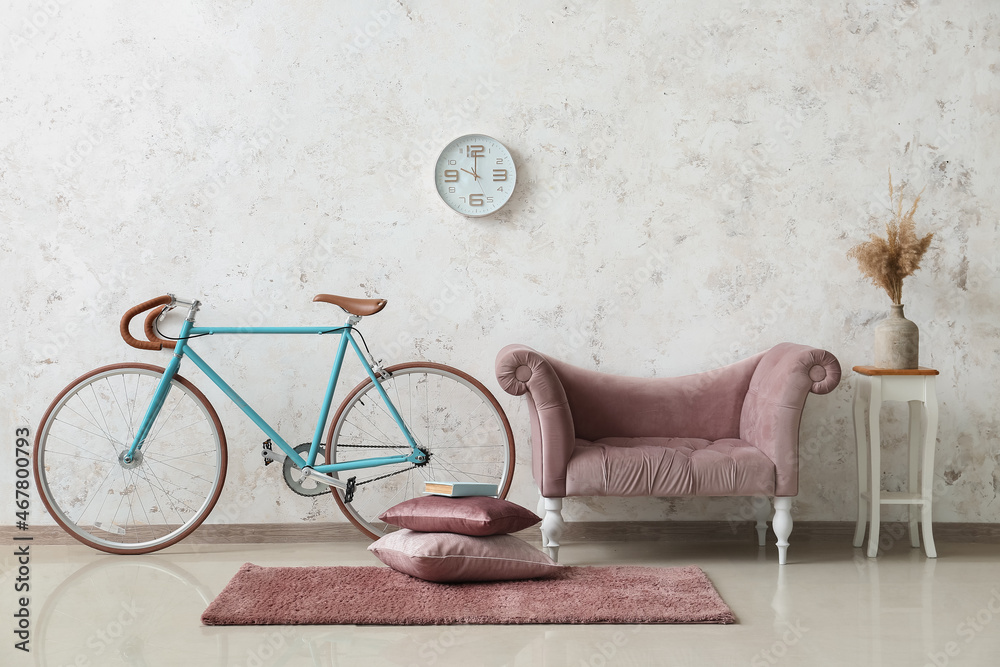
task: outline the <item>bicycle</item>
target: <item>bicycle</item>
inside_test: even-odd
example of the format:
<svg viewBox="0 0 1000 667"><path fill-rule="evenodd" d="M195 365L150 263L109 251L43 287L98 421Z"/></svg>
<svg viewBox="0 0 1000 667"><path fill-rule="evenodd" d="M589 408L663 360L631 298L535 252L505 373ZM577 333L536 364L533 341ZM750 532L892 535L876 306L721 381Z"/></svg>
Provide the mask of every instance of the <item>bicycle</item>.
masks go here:
<svg viewBox="0 0 1000 667"><path fill-rule="evenodd" d="M227 471L228 449L220 418L203 393L178 373L182 359L189 359L268 436L260 452L265 466L279 461L285 483L295 492L309 497L329 492L349 521L373 539L392 529L377 519L386 508L423 493L425 480L495 482L500 499L509 491L514 463L513 433L499 402L478 380L456 368L429 362L409 362L386 367L375 360L356 324L386 307L384 299L355 299L320 293L312 300L337 305L349 316L343 326L267 327L197 327L194 321L202 303L166 294L128 309L120 322L121 337L132 347L147 350L174 349L173 357L166 367L140 363L121 363L97 368L76 379L53 400L38 427L33 454L35 477L42 501L57 523L80 542L109 553L138 554L165 548L185 538L205 520L220 497ZM311 442L292 447L190 347L193 340L205 335L339 335L337 350ZM368 377L349 392L330 421L329 414L348 346L353 349ZM188 308L176 339L160 332L159 325L174 308ZM145 342L132 336L129 323L145 311Z"/></svg>

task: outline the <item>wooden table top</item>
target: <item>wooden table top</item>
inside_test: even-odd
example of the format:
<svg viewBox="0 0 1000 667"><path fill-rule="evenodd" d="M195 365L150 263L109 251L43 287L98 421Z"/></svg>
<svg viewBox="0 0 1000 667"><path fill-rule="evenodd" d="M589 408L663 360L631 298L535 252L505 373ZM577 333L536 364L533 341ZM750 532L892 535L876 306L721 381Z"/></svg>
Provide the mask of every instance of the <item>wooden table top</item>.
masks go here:
<svg viewBox="0 0 1000 667"><path fill-rule="evenodd" d="M872 366L854 366L853 370L858 373L868 376L925 376L938 375L940 371L922 366L915 369L894 369L880 368Z"/></svg>

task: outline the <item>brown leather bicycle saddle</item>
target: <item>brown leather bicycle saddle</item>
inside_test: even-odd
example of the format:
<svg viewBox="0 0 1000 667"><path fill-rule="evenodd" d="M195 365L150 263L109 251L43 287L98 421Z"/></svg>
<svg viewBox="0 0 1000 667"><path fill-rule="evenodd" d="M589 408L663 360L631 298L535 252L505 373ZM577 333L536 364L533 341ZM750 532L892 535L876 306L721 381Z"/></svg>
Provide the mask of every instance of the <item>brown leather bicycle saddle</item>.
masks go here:
<svg viewBox="0 0 1000 667"><path fill-rule="evenodd" d="M348 313L360 317L374 315L383 309L387 304L387 300L383 299L364 299L352 298L328 294L317 294L312 301L328 303L338 306Z"/></svg>

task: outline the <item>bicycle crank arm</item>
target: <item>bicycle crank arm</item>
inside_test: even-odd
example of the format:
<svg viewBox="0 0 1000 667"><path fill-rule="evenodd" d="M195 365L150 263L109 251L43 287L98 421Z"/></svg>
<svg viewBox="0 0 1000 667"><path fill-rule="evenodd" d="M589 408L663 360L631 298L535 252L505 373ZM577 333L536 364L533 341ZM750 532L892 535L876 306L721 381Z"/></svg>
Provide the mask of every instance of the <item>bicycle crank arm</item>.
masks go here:
<svg viewBox="0 0 1000 667"><path fill-rule="evenodd" d="M343 490L345 493L345 502L352 502L356 484L355 477L349 478L346 482L316 471L311 468L305 468L302 472L302 481L310 479L322 484Z"/></svg>
<svg viewBox="0 0 1000 667"><path fill-rule="evenodd" d="M282 452L278 452L268 449L263 449L261 453L265 466L273 462L277 462L282 463L287 457Z"/></svg>
<svg viewBox="0 0 1000 667"><path fill-rule="evenodd" d="M261 455L262 455L265 467L269 465L273 462L283 463L287 456L279 450L275 450L271 438L262 443Z"/></svg>

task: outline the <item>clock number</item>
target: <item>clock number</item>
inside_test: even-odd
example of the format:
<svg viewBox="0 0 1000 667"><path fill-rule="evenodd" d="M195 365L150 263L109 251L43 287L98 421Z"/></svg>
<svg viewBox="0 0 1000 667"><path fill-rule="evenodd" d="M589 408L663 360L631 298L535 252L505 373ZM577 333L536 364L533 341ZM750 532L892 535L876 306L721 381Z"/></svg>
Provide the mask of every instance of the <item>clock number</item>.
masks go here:
<svg viewBox="0 0 1000 667"><path fill-rule="evenodd" d="M492 204L494 200L494 198L492 197L487 197L486 200L488 204Z"/></svg>
<svg viewBox="0 0 1000 667"><path fill-rule="evenodd" d="M452 186L448 188L448 192L453 195L456 191L455 187Z"/></svg>
<svg viewBox="0 0 1000 667"><path fill-rule="evenodd" d="M449 160L448 163L450 165L457 165L457 161L455 160Z"/></svg>
<svg viewBox="0 0 1000 667"><path fill-rule="evenodd" d="M502 181L507 181L507 169L493 169L493 182Z"/></svg>
<svg viewBox="0 0 1000 667"><path fill-rule="evenodd" d="M483 145L468 145L466 150L467 154L467 157L477 158L484 157L485 150Z"/></svg>
<svg viewBox="0 0 1000 667"><path fill-rule="evenodd" d="M497 158L496 160L496 164L502 164L504 163L504 159L502 158Z"/></svg>
<svg viewBox="0 0 1000 667"><path fill-rule="evenodd" d="M444 171L445 182L459 182L459 171L457 170L448 169Z"/></svg>
<svg viewBox="0 0 1000 667"><path fill-rule="evenodd" d="M483 195L469 194L469 204L472 206L484 206L484 200Z"/></svg>
<svg viewBox="0 0 1000 667"><path fill-rule="evenodd" d="M501 186L497 188L497 191L502 192L504 192L503 186Z"/></svg>

